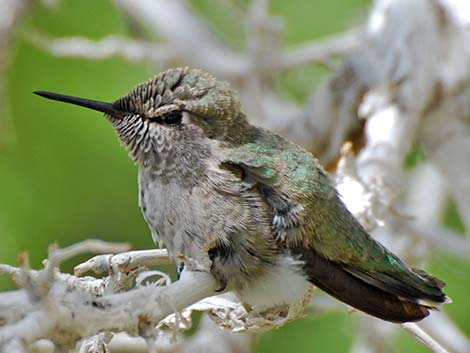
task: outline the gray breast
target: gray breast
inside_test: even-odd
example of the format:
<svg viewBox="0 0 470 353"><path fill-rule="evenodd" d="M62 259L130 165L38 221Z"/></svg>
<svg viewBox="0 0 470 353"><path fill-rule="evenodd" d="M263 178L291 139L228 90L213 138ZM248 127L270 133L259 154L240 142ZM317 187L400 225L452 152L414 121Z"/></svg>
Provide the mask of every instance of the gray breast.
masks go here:
<svg viewBox="0 0 470 353"><path fill-rule="evenodd" d="M161 247L166 247L170 254L174 259L180 253L192 258L201 262L206 262L207 254L203 252L204 244L204 235L208 232L206 223L202 220L207 220L207 212L200 202L197 190L190 190L182 188L176 181L165 183L161 183L160 179L149 175L148 172L141 170L139 173L139 186L140 190L139 204L146 220L151 230L153 241Z"/></svg>

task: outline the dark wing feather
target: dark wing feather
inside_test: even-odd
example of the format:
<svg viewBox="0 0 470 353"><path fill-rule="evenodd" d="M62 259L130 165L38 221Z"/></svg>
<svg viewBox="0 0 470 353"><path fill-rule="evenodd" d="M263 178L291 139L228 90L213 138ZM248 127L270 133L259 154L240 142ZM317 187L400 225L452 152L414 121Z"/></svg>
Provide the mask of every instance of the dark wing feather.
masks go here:
<svg viewBox="0 0 470 353"><path fill-rule="evenodd" d="M379 318L385 320L397 323L413 321L418 321L429 315L429 311L427 307L408 301L401 299L387 290L384 290L360 279L344 269L340 264L329 261L319 255L314 251L310 249L300 248L292 248L293 254L299 254L305 263L304 268L309 280L318 287L339 300L357 309Z"/></svg>
<svg viewBox="0 0 470 353"><path fill-rule="evenodd" d="M345 270L360 279L376 287L389 292L404 299L408 299L412 301L421 298L430 301L429 305L432 306L432 301L437 305L446 301L445 295L441 290L442 287L439 287L429 283L426 279L422 279L419 283L415 276L421 276L412 271L412 273L408 276L406 276L406 281L402 279L397 279L386 273L377 272L371 273L348 267L344 267ZM411 280L418 283L415 285L410 284ZM426 284L425 290L422 290L423 282ZM400 278L404 278L403 274Z"/></svg>

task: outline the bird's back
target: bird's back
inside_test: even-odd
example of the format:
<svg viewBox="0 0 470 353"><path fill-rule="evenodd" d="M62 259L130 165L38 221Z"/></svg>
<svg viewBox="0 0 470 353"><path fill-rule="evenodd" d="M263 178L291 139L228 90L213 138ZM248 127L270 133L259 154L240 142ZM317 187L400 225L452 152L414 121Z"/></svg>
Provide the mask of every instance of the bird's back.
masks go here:
<svg viewBox="0 0 470 353"><path fill-rule="evenodd" d="M420 270L412 269L368 234L342 202L329 176L310 153L280 136L258 128L257 133L247 142L231 153L230 161L243 167L248 177L256 182L260 193L270 206L273 212L272 227L273 235L278 241L278 245L304 261L304 270L311 282L337 298L361 310L389 321L397 322L418 320L428 315L428 308L435 308L448 300L442 290L444 283Z"/></svg>

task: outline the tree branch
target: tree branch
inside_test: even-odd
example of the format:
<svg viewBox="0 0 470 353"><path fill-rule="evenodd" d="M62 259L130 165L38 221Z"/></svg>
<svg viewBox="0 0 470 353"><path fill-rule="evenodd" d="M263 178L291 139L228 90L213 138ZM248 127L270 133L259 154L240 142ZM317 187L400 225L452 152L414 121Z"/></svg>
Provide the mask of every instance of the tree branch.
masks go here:
<svg viewBox="0 0 470 353"><path fill-rule="evenodd" d="M406 331L416 338L434 353L450 353L445 349L427 333L421 328L417 324L411 323L405 323L401 325L404 329Z"/></svg>
<svg viewBox="0 0 470 353"><path fill-rule="evenodd" d="M199 272L188 272L183 274L181 280L166 287L145 286L126 292L107 295L103 293L99 295L91 293L82 286L72 285L74 281L68 276L57 276L47 297L34 303L26 302L26 310L16 307L22 313L14 315L2 310L6 308L10 308L12 303L18 303L18 299L12 299L14 293L2 294L2 304L0 316L5 323L0 329L0 347L7 347L12 340L20 339L26 345L45 338L50 339L60 346L72 347L79 339L91 336L103 331L123 331L135 335L142 335L146 328L153 328L169 314L178 311L199 300L213 294L217 284L210 274ZM27 296L22 291L21 295L24 300ZM23 317L19 320L15 321L19 316Z"/></svg>
<svg viewBox="0 0 470 353"><path fill-rule="evenodd" d="M360 48L362 35L362 29L353 29L348 31L324 38L301 44L297 46L289 48L283 52L279 61L279 69L286 70L313 64L325 64L335 57L343 57L356 51Z"/></svg>
<svg viewBox="0 0 470 353"><path fill-rule="evenodd" d="M78 276L82 275L88 271L92 271L97 274L109 273L113 271L116 272L128 272L140 267L152 267L172 263L166 249L154 249L150 250L143 250L126 252L114 255L110 254L96 256L81 264L75 267L74 274Z"/></svg>
<svg viewBox="0 0 470 353"><path fill-rule="evenodd" d="M150 346L154 348L154 342L163 330L176 331L190 327L192 311L208 311L220 326L239 331L259 331L279 327L287 322L301 317L310 300L311 292L307 293L302 301L291 306L285 304L260 311L247 310L233 294L228 293L221 297L212 297L218 285L212 275L204 272L183 271L179 281L172 283L167 275L157 271L147 271L147 267L169 261L165 250L155 250L133 251L115 255L100 255L77 267L79 274L91 269L101 273L108 271L109 276L99 279L88 277L82 278L58 272L57 266L63 261L82 252L98 252L108 249L127 249L127 244L107 244L100 241L90 240L59 250L54 246L49 247L49 257L43 270L30 270L26 254L21 255L22 263L20 268L2 265L3 274L8 274L24 289L0 293L0 352L5 353L21 344L25 350L45 339L51 341L55 346L70 349L80 340L82 346L105 347L111 338L107 336L94 336L114 332L124 332L130 335L143 337ZM145 278L161 275L167 280L145 285L141 283Z"/></svg>
<svg viewBox="0 0 470 353"><path fill-rule="evenodd" d="M157 62L161 64L176 59L175 54L168 48L164 46L141 40L122 38L114 35L105 37L100 40L92 40L82 37L51 38L36 32L29 34L28 39L35 45L45 50L58 57L80 57L93 60L100 60L115 56L123 58L131 62L135 62L146 61L152 63Z"/></svg>

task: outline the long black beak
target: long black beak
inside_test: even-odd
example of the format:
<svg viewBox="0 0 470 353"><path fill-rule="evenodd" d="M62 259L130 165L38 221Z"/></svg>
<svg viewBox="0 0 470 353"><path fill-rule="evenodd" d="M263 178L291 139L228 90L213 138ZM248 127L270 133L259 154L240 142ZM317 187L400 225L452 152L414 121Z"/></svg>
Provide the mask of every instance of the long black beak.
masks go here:
<svg viewBox="0 0 470 353"><path fill-rule="evenodd" d="M49 99L72 104L88 108L94 110L102 112L116 117L123 117L127 112L120 111L114 108L111 103L102 102L88 99L70 96L57 93L50 92L44 91L36 91L32 93L48 99Z"/></svg>

